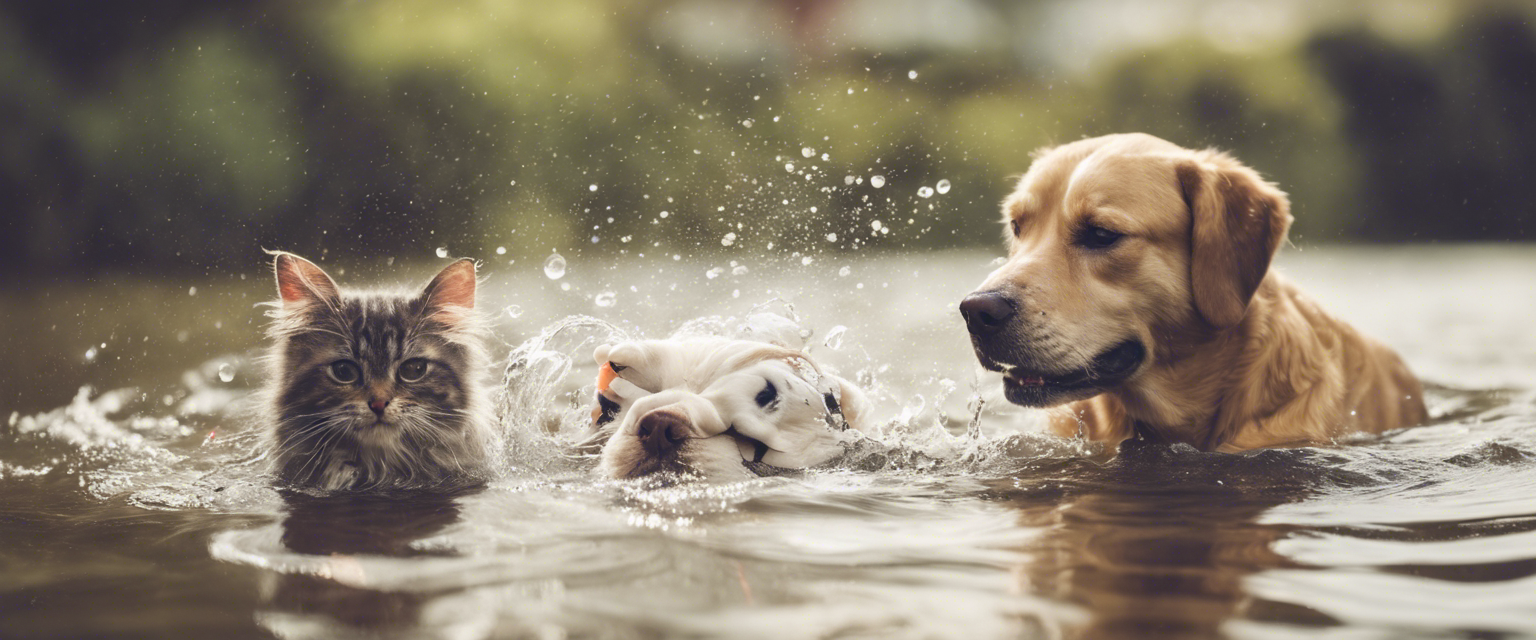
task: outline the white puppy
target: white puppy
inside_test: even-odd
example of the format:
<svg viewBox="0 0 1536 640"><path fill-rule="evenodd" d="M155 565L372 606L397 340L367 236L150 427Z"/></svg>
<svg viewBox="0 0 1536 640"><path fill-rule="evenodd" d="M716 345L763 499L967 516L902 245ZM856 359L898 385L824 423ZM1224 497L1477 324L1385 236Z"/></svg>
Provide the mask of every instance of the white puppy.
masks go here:
<svg viewBox="0 0 1536 640"><path fill-rule="evenodd" d="M841 378L824 372L801 352L759 342L710 338L681 340L654 340L598 346L593 357L600 366L594 421L598 438L607 438L601 453L601 473L616 478L638 477L659 471L692 472L714 480L739 479L810 467L833 460L844 452L847 428L865 432L870 415L864 393Z"/></svg>

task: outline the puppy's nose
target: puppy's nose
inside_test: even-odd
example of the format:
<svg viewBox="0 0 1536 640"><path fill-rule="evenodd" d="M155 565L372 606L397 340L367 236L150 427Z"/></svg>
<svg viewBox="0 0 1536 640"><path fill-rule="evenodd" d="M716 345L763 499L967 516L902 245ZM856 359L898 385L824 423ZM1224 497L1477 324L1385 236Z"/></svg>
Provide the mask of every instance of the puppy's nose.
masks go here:
<svg viewBox="0 0 1536 640"><path fill-rule="evenodd" d="M383 414L390 402L390 398L374 397L369 400L368 407L378 416L382 417Z"/></svg>
<svg viewBox="0 0 1536 640"><path fill-rule="evenodd" d="M642 417L637 426L637 436L646 452L653 456L664 456L676 452L688 435L688 424L682 416L666 411L656 411Z"/></svg>
<svg viewBox="0 0 1536 640"><path fill-rule="evenodd" d="M995 292L977 292L969 295L961 303L959 308L966 321L969 332L979 336L987 336L997 332L1016 314L1016 309L1012 301L1002 294Z"/></svg>

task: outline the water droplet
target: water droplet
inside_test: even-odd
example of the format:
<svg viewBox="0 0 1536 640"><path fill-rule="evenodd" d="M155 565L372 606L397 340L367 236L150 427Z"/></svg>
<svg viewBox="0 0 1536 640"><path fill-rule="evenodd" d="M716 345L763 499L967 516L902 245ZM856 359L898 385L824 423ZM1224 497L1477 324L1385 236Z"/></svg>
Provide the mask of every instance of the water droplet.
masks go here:
<svg viewBox="0 0 1536 640"><path fill-rule="evenodd" d="M193 296L197 295L197 291L198 291L196 286L190 286L188 292L188 296Z"/></svg>
<svg viewBox="0 0 1536 640"><path fill-rule="evenodd" d="M882 188L885 184L886 180L883 175L875 175L870 177L870 184L875 188Z"/></svg>
<svg viewBox="0 0 1536 640"><path fill-rule="evenodd" d="M627 235L620 238L621 243L628 243L632 241L632 237L633 236Z"/></svg>
<svg viewBox="0 0 1536 640"><path fill-rule="evenodd" d="M934 190L926 185L919 188L917 192L917 195L922 198L931 198L934 194Z"/></svg>
<svg viewBox="0 0 1536 640"><path fill-rule="evenodd" d="M496 254L499 255L504 255L506 252L506 248L503 246L498 246L496 249Z"/></svg>
<svg viewBox="0 0 1536 640"><path fill-rule="evenodd" d="M852 175L846 175L844 181L845 185L852 185L856 182L856 177Z"/></svg>
<svg viewBox="0 0 1536 640"><path fill-rule="evenodd" d="M613 307L616 302L616 296L615 292L609 291L604 291L597 294L594 298L594 303L599 307Z"/></svg>
<svg viewBox="0 0 1536 640"><path fill-rule="evenodd" d="M813 263L813 259L811 256L806 256L801 259L801 264L807 266Z"/></svg>
<svg viewBox="0 0 1536 640"><path fill-rule="evenodd" d="M724 235L721 240L721 245L728 247L734 245L737 239L737 235L733 232L731 232Z"/></svg>
<svg viewBox="0 0 1536 640"><path fill-rule="evenodd" d="M827 241L832 242L836 242L838 237L836 233L828 233L826 236Z"/></svg>
<svg viewBox="0 0 1536 640"><path fill-rule="evenodd" d="M910 80L916 80L918 76L918 72L914 70L910 70L907 75Z"/></svg>
<svg viewBox="0 0 1536 640"><path fill-rule="evenodd" d="M447 247L438 247L435 252L438 258L447 258L449 254Z"/></svg>
<svg viewBox="0 0 1536 640"><path fill-rule="evenodd" d="M883 223L879 220L873 220L871 223L871 228L876 232L880 231L883 227Z"/></svg>
<svg viewBox="0 0 1536 640"><path fill-rule="evenodd" d="M751 119L744 119L741 123L744 128L750 128L754 125L754 121Z"/></svg>
<svg viewBox="0 0 1536 640"><path fill-rule="evenodd" d="M220 381L227 383L232 382L235 377L235 369L231 363L222 363L218 369L217 374Z"/></svg>
<svg viewBox="0 0 1536 640"><path fill-rule="evenodd" d="M523 309L518 305L509 305L503 310L506 315L511 318L519 318L523 313Z"/></svg>
<svg viewBox="0 0 1536 640"><path fill-rule="evenodd" d="M951 188L951 182L946 179L941 179L935 186L937 193L942 194L947 194Z"/></svg>
<svg viewBox="0 0 1536 640"><path fill-rule="evenodd" d="M748 273L748 268L744 265L739 265L732 268L731 275L739 276L744 275Z"/></svg>
<svg viewBox="0 0 1536 640"><path fill-rule="evenodd" d="M714 279L718 277L723 273L724 269L721 267L714 267L706 271L706 279Z"/></svg>
<svg viewBox="0 0 1536 640"><path fill-rule="evenodd" d="M813 157L816 153L814 149L809 147L803 147L801 151L803 157L808 158Z"/></svg>
<svg viewBox="0 0 1536 640"><path fill-rule="evenodd" d="M921 395L915 395L906 402L897 419L902 424L911 426L913 420L919 416L926 407L926 399Z"/></svg>
<svg viewBox="0 0 1536 640"><path fill-rule="evenodd" d="M659 213L659 217L663 219L668 218L670 214L669 213L669 212L664 210Z"/></svg>
<svg viewBox="0 0 1536 640"><path fill-rule="evenodd" d="M558 253L552 253L546 260L544 264L544 272L547 277L552 280L557 280L561 278L565 275L567 266L566 259Z"/></svg>
<svg viewBox="0 0 1536 640"><path fill-rule="evenodd" d="M844 336L848 328L838 324L828 331L823 343L827 347L833 350L839 350L842 345Z"/></svg>
<svg viewBox="0 0 1536 640"><path fill-rule="evenodd" d="M98 347L92 346L85 352L84 357L87 362L93 362L96 358L98 354Z"/></svg>
<svg viewBox="0 0 1536 640"><path fill-rule="evenodd" d="M786 172L794 173L795 169L795 164L787 162L784 166Z"/></svg>
<svg viewBox="0 0 1536 640"><path fill-rule="evenodd" d="M598 190L598 185L594 183L594 184L589 185L589 191L594 192Z"/></svg>
<svg viewBox="0 0 1536 640"><path fill-rule="evenodd" d="M851 268L848 266L844 266L839 269L838 274L841 277L848 277L851 273Z"/></svg>

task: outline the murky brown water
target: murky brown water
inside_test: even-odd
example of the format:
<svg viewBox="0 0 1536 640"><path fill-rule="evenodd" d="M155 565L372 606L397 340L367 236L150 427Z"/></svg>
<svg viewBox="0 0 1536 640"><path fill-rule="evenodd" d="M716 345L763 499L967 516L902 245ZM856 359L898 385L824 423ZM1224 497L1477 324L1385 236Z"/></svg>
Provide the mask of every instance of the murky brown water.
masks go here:
<svg viewBox="0 0 1536 640"><path fill-rule="evenodd" d="M1001 401L997 380L977 372L953 304L986 273L991 256L964 253L739 265L682 260L617 264L571 257L568 275L552 282L533 266L490 267L486 297L502 314L498 333L519 349L508 425L515 437L501 480L466 494L318 498L274 493L259 475L245 394L258 381L247 357L260 343L258 302L270 294L261 275L170 283L128 279L4 294L0 320L6 364L0 385L0 636L377 637L1204 637L1499 637L1536 635L1536 290L1536 249L1520 247L1287 249L1280 266L1342 316L1398 347L1431 386L1437 424L1333 446L1232 455L1144 445L1109 454L1020 432L1032 416ZM658 337L683 326L728 332L756 309L798 316L817 354L871 387L888 423L880 440L833 469L735 484L661 487L593 479L590 461L568 459L558 441L579 428L590 341L620 332ZM387 275L383 265L363 265L342 281ZM981 438L965 435L977 401L982 402Z"/></svg>

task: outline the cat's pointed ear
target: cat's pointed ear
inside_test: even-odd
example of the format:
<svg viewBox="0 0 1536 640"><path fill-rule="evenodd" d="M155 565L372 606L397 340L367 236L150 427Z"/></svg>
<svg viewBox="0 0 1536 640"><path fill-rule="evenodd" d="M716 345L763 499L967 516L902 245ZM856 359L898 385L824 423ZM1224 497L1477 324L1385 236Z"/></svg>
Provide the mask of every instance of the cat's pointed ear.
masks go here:
<svg viewBox="0 0 1536 640"><path fill-rule="evenodd" d="M474 309L477 284L475 263L472 259L462 258L449 265L436 275L422 292L428 308L435 311L440 311L447 307L460 307L464 309Z"/></svg>
<svg viewBox="0 0 1536 640"><path fill-rule="evenodd" d="M277 285L282 305L286 308L292 308L318 302L328 303L338 297L339 292L333 280L318 266L292 253L274 251L274 267Z"/></svg>

